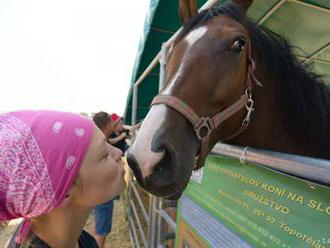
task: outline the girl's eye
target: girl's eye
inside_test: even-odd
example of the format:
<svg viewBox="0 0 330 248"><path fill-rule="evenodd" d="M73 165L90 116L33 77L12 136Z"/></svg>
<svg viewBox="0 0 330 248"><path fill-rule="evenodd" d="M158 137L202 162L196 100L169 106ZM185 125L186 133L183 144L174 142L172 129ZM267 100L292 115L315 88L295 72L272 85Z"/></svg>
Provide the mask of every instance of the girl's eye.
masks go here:
<svg viewBox="0 0 330 248"><path fill-rule="evenodd" d="M246 43L244 38L243 37L239 37L241 38L236 39L233 43L230 49L232 51L236 53L240 53L241 52L244 50L245 46Z"/></svg>

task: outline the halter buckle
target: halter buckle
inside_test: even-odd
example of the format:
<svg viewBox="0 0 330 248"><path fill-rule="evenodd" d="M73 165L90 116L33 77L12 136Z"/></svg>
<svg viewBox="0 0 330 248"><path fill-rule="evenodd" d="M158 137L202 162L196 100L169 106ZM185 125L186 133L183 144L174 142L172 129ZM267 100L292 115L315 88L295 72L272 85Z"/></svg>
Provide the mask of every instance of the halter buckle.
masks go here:
<svg viewBox="0 0 330 248"><path fill-rule="evenodd" d="M251 89L249 88L246 89L246 94L248 97L247 103L246 103L245 107L247 111L247 113L242 123L242 126L245 128L247 128L249 124L251 116L251 115L254 110L253 105L254 107L254 102L252 98Z"/></svg>
<svg viewBox="0 0 330 248"><path fill-rule="evenodd" d="M196 134L199 140L201 140L205 137L210 135L214 128L212 122L212 120L208 117L201 117L200 119L200 123L198 125L195 129ZM203 136L202 132L206 132ZM207 129L206 130L206 131L203 130Z"/></svg>

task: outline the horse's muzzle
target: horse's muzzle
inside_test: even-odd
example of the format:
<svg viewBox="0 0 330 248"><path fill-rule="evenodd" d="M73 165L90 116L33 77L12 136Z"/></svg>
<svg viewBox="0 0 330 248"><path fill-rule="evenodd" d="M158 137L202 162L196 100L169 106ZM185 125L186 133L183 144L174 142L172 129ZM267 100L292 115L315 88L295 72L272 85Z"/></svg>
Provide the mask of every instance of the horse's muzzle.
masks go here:
<svg viewBox="0 0 330 248"><path fill-rule="evenodd" d="M128 150L127 157L127 161L130 167L133 171L136 178L138 182L144 189L153 194L159 197L167 198L172 199L178 199L181 195L184 188L185 182L182 186L182 178L177 177L181 174L179 165L177 166L178 161L174 161L177 159L173 159L175 156L174 152L169 152L168 150L164 152L165 154L159 162L153 166L152 172L148 175L144 177L141 168L143 166L138 163L134 153Z"/></svg>

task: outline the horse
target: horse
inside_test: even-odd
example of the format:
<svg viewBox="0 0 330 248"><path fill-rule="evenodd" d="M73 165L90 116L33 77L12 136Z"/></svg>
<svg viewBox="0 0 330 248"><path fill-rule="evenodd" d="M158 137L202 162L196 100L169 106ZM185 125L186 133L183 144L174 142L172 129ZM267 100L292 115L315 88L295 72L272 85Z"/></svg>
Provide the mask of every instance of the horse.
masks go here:
<svg viewBox="0 0 330 248"><path fill-rule="evenodd" d="M180 16L183 23L183 29L174 43L168 58L165 83L158 96L156 96L135 140L127 154L128 163L132 169L138 182L144 189L157 196L172 199L180 197L190 178L192 171L203 166L205 157L219 140L229 144L245 146L326 159L330 159L330 93L321 76L312 72L310 65L302 63L294 56L293 48L285 38L264 27L259 26L247 17L246 12L252 1L240 0L216 6L198 13L195 0L180 0Z"/></svg>

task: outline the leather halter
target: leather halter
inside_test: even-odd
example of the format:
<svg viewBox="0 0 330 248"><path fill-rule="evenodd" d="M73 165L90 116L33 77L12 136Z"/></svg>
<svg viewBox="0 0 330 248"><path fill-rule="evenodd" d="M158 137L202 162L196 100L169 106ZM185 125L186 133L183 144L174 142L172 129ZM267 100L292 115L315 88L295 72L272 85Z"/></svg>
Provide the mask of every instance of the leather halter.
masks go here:
<svg viewBox="0 0 330 248"><path fill-rule="evenodd" d="M245 130L249 124L251 115L254 110L254 102L252 98L252 81L261 86L261 83L256 78L254 74L255 68L255 63L252 57L251 45L249 42L248 50L248 67L245 93L238 100L228 107L220 112L211 117L200 117L190 106L180 99L172 95L162 94L156 96L150 105L164 104L172 108L182 114L192 125L197 137L201 141L201 145L197 162L194 171L202 167L208 154L208 147L211 133L220 126L220 124L241 110L245 107L247 113L244 119L243 119L241 127L232 135L223 140L227 140L237 136Z"/></svg>

